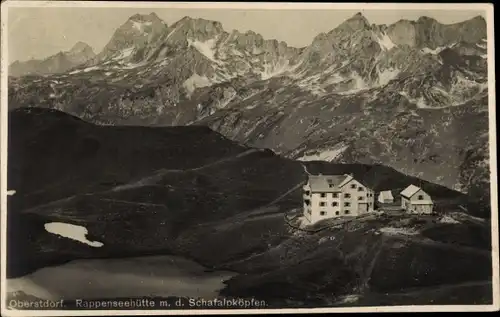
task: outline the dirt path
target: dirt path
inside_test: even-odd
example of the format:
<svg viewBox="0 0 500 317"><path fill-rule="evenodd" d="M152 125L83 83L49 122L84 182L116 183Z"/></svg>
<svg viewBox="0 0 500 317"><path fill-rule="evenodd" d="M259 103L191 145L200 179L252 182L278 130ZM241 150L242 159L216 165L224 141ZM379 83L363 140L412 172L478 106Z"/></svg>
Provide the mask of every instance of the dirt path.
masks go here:
<svg viewBox="0 0 500 317"><path fill-rule="evenodd" d="M160 180L165 175L169 173L178 173L198 171L230 161L258 152L263 151L260 149L250 149L233 156L223 158L198 167L187 169L164 169L157 171L157 173L151 176L145 177L132 183L117 186L108 190L90 193L84 193L83 195L106 194L105 193L115 192L144 186L153 184ZM45 208L53 206L56 207L61 203L68 202L80 196L80 195L74 195L46 203L32 207L20 212L26 213L35 212L41 208ZM141 204L140 202L135 204Z"/></svg>
<svg viewBox="0 0 500 317"><path fill-rule="evenodd" d="M232 225L246 221L253 221L276 216L284 214L278 208L273 208L273 205L284 199L287 196L302 186L302 182L295 185L282 194L277 197L271 201L259 207L249 210L240 213L236 215L226 219L209 223L200 224L199 227L205 227L216 226L214 227L221 230L227 228Z"/></svg>
<svg viewBox="0 0 500 317"><path fill-rule="evenodd" d="M218 160L198 167L186 169L162 169L158 171L154 175L143 178L138 181L124 185L120 185L115 187L110 190L115 192L149 185L153 184L161 180L164 175L171 173L180 173L198 171L224 163L230 161L252 154L262 150L256 149L249 149L234 156L228 157L223 158Z"/></svg>
<svg viewBox="0 0 500 317"><path fill-rule="evenodd" d="M450 249L462 252L467 252L474 253L480 255L491 255L491 251L479 249L462 245L440 242L427 238L417 235L408 236L406 235L401 235L391 234L391 236L396 237L403 240L422 245L426 245L444 249Z"/></svg>

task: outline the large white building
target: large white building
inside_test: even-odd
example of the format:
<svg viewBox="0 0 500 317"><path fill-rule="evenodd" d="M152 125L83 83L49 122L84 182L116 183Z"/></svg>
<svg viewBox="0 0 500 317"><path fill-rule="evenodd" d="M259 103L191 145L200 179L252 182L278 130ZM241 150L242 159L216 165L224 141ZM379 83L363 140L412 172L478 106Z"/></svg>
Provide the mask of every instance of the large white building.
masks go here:
<svg viewBox="0 0 500 317"><path fill-rule="evenodd" d="M350 175L310 175L308 181L303 187L303 201L304 215L310 224L324 219L345 216L355 216L374 211L374 191Z"/></svg>
<svg viewBox="0 0 500 317"><path fill-rule="evenodd" d="M423 214L431 214L433 211L433 202L429 194L423 191L421 188L414 185L410 185L401 192L401 207L405 210L410 213Z"/></svg>

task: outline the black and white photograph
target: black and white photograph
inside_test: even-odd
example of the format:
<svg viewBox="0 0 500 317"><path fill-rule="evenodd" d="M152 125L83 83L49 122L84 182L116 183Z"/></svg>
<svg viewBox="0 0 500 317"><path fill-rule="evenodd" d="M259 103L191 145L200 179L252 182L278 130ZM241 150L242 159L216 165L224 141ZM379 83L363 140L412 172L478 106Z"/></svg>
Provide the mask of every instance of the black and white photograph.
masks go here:
<svg viewBox="0 0 500 317"><path fill-rule="evenodd" d="M459 4L274 3L230 2L208 3L71 1L2 1L1 171L1 239L2 316L45 316L280 313L407 311L494 311L499 309L498 236L493 4L481 3Z"/></svg>

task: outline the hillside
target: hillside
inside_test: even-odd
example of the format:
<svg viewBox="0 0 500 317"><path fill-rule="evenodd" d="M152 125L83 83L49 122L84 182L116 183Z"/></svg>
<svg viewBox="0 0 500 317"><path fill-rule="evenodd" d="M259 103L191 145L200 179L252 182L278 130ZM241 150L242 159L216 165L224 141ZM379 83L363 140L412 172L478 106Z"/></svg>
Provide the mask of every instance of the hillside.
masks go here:
<svg viewBox="0 0 500 317"><path fill-rule="evenodd" d="M373 25L360 12L328 32L317 35L308 47L294 48L281 41L266 39L254 32L226 32L220 22L186 17L169 26L155 14L146 15L133 15L118 28L103 51L83 65L67 73L44 77L9 78L9 106L13 108L30 106L58 109L95 123L110 125L145 125L168 126L197 124L207 126L232 140L254 147L268 148L285 157L303 160L316 159L346 163L385 164L405 173L464 192L470 192L488 208L489 198L488 110L486 21L481 16L448 26L426 16L414 21L402 20L390 25Z"/></svg>
<svg viewBox="0 0 500 317"><path fill-rule="evenodd" d="M203 126L149 128L139 127L98 126L55 110L36 108L20 108L9 112L9 189L16 189L16 194L9 197L7 275L11 278L24 276L30 272L37 286L68 299L75 295L48 276L63 278L70 268L82 270L82 274L70 275L81 283L88 283L93 276L86 275L90 265L100 272L97 288L90 296L123 296L115 274L130 272L140 263L147 263L143 273L158 272L156 266L166 267L163 258L149 260L146 256L170 255L189 259L213 271L232 272L222 292L223 296L264 298L270 305L287 305L302 307L315 304L333 306L345 296L356 293L368 302L388 293L393 303L417 296L423 302L430 300L414 294L429 288L437 291L448 284L441 301L448 303L454 292L462 293L470 283L479 288L466 302L491 302L491 292L487 285L491 277L490 222L461 213L458 204L467 204L467 196L444 187L413 178L381 165L343 164L292 161L265 150L242 146ZM283 216L301 208L301 187L307 176L306 171L316 173L354 173L379 191L389 186L402 187L418 181L435 198L440 212L456 219L450 222L434 217L424 219L377 217L310 234L298 232L287 225ZM85 227L88 231L87 239L103 243L97 247L49 233L43 225L50 222L61 222ZM53 265L50 275L34 270ZM183 296L185 291L173 289L171 296ZM390 234L397 230L418 232L414 234ZM109 271L107 263L113 263L120 271ZM65 262L92 258L96 262ZM105 287L100 285L110 277Z"/></svg>

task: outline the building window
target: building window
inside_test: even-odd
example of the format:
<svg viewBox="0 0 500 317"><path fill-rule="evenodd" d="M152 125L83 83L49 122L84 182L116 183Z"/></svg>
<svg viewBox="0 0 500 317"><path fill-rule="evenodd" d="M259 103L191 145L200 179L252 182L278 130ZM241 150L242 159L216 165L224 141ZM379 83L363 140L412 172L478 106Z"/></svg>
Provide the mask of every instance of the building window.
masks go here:
<svg viewBox="0 0 500 317"><path fill-rule="evenodd" d="M358 191L364 191L364 188L362 187L358 187Z"/></svg>
<svg viewBox="0 0 500 317"><path fill-rule="evenodd" d="M333 198L338 198L339 196L339 194L337 193L333 193Z"/></svg>
<svg viewBox="0 0 500 317"><path fill-rule="evenodd" d="M356 185L355 184L351 184L350 188L351 186L351 189L355 189L356 187Z"/></svg>
<svg viewBox="0 0 500 317"><path fill-rule="evenodd" d="M346 198L350 198L352 196L348 193L347 193L343 196Z"/></svg>
<svg viewBox="0 0 500 317"><path fill-rule="evenodd" d="M310 191L305 191L305 194L308 195L310 194Z"/></svg>
<svg viewBox="0 0 500 317"><path fill-rule="evenodd" d="M327 197L326 196L326 193L321 193L320 197L321 196L323 198Z"/></svg>
<svg viewBox="0 0 500 317"><path fill-rule="evenodd" d="M349 207L350 205L350 203L349 202L345 202L344 205L345 207Z"/></svg>
<svg viewBox="0 0 500 317"><path fill-rule="evenodd" d="M326 204L327 203L323 202L318 203L321 205L319 206L323 206L322 207L326 205Z"/></svg>
<svg viewBox="0 0 500 317"><path fill-rule="evenodd" d="M331 188L334 188L336 186L333 184L329 184L330 189Z"/></svg>
<svg viewBox="0 0 500 317"><path fill-rule="evenodd" d="M338 202L332 202L332 205L333 207L338 206Z"/></svg>
<svg viewBox="0 0 500 317"><path fill-rule="evenodd" d="M364 199L364 197L363 196L359 196L358 199L359 201L360 199L360 201Z"/></svg>
<svg viewBox="0 0 500 317"><path fill-rule="evenodd" d="M335 215L339 215L340 213L341 212L337 211L336 210Z"/></svg>
<svg viewBox="0 0 500 317"><path fill-rule="evenodd" d="M345 214L349 214L351 212L349 210L345 210L344 212Z"/></svg>
<svg viewBox="0 0 500 317"><path fill-rule="evenodd" d="M326 214L326 212L324 211L320 211L320 215L323 216L327 215Z"/></svg>
<svg viewBox="0 0 500 317"><path fill-rule="evenodd" d="M423 200L423 195L419 195L418 198L418 200Z"/></svg>

